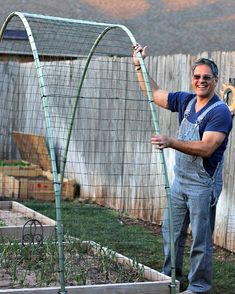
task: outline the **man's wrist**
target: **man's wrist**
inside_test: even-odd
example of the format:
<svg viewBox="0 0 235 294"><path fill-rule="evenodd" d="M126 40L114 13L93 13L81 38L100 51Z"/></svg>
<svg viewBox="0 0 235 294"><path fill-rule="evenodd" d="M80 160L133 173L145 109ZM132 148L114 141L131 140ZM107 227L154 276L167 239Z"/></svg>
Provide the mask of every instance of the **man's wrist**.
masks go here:
<svg viewBox="0 0 235 294"><path fill-rule="evenodd" d="M140 71L141 70L141 66L139 65L135 65L135 69L136 71Z"/></svg>

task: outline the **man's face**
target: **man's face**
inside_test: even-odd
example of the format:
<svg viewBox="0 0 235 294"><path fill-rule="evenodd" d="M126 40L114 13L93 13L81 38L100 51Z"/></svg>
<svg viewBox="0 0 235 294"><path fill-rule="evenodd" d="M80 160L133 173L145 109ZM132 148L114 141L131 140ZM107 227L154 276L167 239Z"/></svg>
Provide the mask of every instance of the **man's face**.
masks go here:
<svg viewBox="0 0 235 294"><path fill-rule="evenodd" d="M209 66L207 65L198 65L195 69L192 78L192 83L193 89L197 96L201 98L211 98L214 94L218 79L217 77L214 77L212 72Z"/></svg>

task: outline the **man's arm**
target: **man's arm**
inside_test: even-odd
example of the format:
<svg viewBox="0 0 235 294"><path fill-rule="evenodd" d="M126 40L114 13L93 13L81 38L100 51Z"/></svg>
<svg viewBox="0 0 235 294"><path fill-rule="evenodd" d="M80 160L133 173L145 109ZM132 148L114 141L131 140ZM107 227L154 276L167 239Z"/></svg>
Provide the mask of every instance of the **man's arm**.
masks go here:
<svg viewBox="0 0 235 294"><path fill-rule="evenodd" d="M161 107L168 109L168 91L162 90L153 79L149 76L150 84L152 90L154 103ZM141 90L147 95L146 90L145 84L143 76L139 62L137 55L138 51L139 52L141 53L143 58L145 58L146 54L146 47L142 48L140 45L136 45L133 49L133 60L137 74L137 75Z"/></svg>
<svg viewBox="0 0 235 294"><path fill-rule="evenodd" d="M225 136L225 134L221 132L208 131L203 134L202 140L196 141L183 141L170 137L163 135L154 135L152 138L152 144L158 149L171 148L182 152L189 155L195 156L206 157L210 157L217 148L223 143Z"/></svg>

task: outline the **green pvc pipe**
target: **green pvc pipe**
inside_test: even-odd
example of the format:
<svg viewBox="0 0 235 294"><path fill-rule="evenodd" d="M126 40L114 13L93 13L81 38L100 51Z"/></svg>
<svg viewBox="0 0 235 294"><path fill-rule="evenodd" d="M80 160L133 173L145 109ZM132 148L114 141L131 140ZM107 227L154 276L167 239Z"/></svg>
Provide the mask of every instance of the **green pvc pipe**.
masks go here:
<svg viewBox="0 0 235 294"><path fill-rule="evenodd" d="M169 178L168 178L166 162L163 150L160 150L161 159L163 164L165 180L165 187L167 199L168 207L169 227L170 241L171 263L171 283L170 288L171 294L175 294L176 292L176 281L175 260L175 256L174 235L174 230L172 216L171 192L170 189ZM148 100L149 102L154 124L155 133L158 134L160 133L159 126L157 118L156 110L154 106L153 97L149 79L147 71L145 65L144 61L140 52L139 53L138 51L137 56L139 60L145 84ZM134 42L133 42L134 47L138 43Z"/></svg>
<svg viewBox="0 0 235 294"><path fill-rule="evenodd" d="M60 187L58 179L58 174L56 164L56 159L52 131L51 122L49 113L49 109L47 97L47 93L44 81L43 75L42 68L40 64L39 58L36 46L32 32L28 22L23 13L19 12L13 12L8 16L3 25L0 32L0 37L1 39L9 21L10 21L13 16L18 16L22 22L26 30L31 48L38 77L40 88L42 102L45 118L47 133L47 139L51 161L53 177L54 189L55 193L56 209L57 233L58 244L59 258L59 275L61 288L60 293L64 294L66 293L65 289L64 268L64 259L63 236L63 232L61 212L61 202Z"/></svg>

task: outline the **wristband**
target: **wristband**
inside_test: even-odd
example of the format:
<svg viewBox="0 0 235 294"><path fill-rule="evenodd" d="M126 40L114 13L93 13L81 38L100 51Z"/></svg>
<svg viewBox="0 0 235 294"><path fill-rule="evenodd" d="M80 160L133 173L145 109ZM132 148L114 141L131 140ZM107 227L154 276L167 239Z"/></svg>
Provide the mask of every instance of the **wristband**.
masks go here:
<svg viewBox="0 0 235 294"><path fill-rule="evenodd" d="M141 70L141 66L137 66L139 67L136 67L136 71L137 71Z"/></svg>

